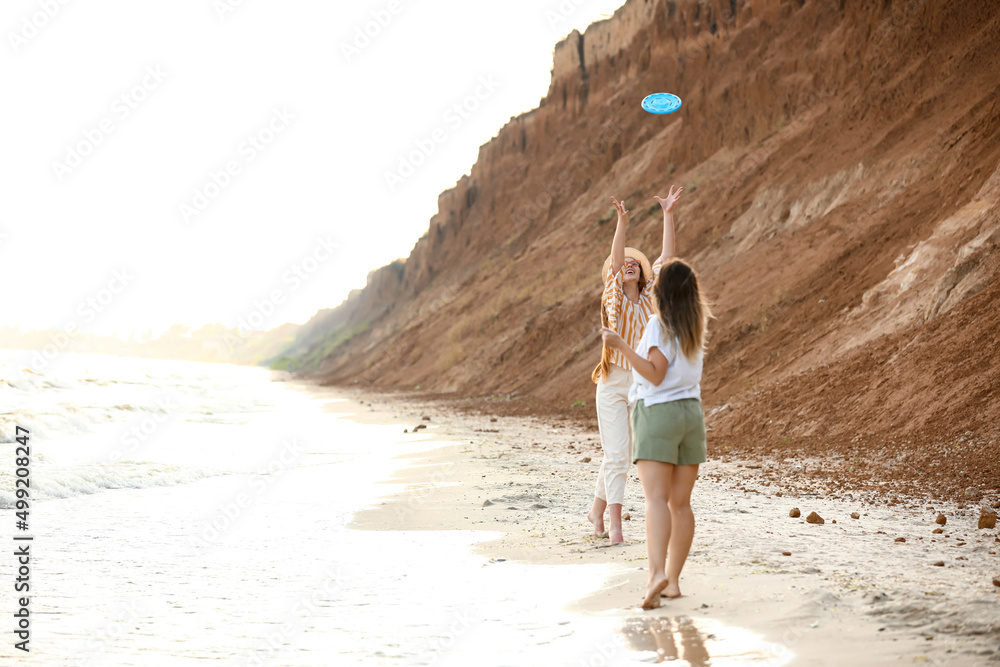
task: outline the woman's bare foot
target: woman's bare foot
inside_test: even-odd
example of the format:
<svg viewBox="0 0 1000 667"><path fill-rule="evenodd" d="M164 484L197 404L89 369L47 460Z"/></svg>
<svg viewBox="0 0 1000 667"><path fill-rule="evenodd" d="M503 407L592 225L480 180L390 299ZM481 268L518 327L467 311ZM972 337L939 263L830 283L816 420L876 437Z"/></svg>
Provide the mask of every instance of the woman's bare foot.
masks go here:
<svg viewBox="0 0 1000 667"><path fill-rule="evenodd" d="M594 536L599 538L608 537L604 527L603 514L598 515L593 508L587 515L588 520L594 525Z"/></svg>
<svg viewBox="0 0 1000 667"><path fill-rule="evenodd" d="M660 598L661 592L669 586L669 581L665 576L649 582L647 589L646 596L641 605L642 609L653 609L660 606Z"/></svg>
<svg viewBox="0 0 1000 667"><path fill-rule="evenodd" d="M618 527L613 527L609 530L607 534L610 538L611 544L624 544L623 534L620 526Z"/></svg>
<svg viewBox="0 0 1000 667"><path fill-rule="evenodd" d="M676 598L681 596L681 591L680 591L678 583L675 581L669 583L662 592L662 597L672 598Z"/></svg>

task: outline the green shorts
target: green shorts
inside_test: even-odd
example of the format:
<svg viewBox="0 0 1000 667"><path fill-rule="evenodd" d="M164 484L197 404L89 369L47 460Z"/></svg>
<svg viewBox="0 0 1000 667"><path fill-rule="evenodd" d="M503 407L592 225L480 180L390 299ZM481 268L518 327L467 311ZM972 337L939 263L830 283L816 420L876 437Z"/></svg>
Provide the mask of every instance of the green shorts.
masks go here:
<svg viewBox="0 0 1000 667"><path fill-rule="evenodd" d="M638 400L632 410L631 419L633 434L633 462L641 459L658 461L679 465L691 465L703 463L707 460L707 449L704 416L700 399L690 398L656 404L646 407L642 399Z"/></svg>

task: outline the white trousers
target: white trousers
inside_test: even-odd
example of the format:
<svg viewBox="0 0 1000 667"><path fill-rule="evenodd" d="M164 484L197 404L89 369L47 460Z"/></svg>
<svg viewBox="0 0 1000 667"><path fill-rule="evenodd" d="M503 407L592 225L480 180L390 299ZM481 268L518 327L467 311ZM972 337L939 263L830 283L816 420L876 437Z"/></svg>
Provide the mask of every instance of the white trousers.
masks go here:
<svg viewBox="0 0 1000 667"><path fill-rule="evenodd" d="M627 474L631 456L631 429L627 399L633 377L632 373L615 364L611 364L609 376L598 382L596 392L596 405L601 442L604 456L599 472L594 495L610 504L623 504Z"/></svg>

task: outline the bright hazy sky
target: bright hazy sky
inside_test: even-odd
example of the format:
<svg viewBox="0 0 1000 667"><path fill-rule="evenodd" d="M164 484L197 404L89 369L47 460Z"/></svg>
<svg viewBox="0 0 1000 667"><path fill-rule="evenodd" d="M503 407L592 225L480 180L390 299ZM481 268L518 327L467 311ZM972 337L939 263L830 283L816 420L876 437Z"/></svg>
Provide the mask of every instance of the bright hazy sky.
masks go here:
<svg viewBox="0 0 1000 667"><path fill-rule="evenodd" d="M502 3L461 0L382 0L358 2L247 0L174 0L165 3L128 0L6 0L0 13L0 89L4 90L0 233L0 324L34 328L76 326L99 333L163 330L175 322L195 327L214 321L234 327L241 319L263 330L288 321L303 323L320 308L337 306L352 288L363 287L369 271L408 254L437 209L437 195L470 170L480 148L513 116L535 107L548 88L553 45L569 32L611 14L624 0L512 0ZM401 170L401 159L421 164Z"/></svg>

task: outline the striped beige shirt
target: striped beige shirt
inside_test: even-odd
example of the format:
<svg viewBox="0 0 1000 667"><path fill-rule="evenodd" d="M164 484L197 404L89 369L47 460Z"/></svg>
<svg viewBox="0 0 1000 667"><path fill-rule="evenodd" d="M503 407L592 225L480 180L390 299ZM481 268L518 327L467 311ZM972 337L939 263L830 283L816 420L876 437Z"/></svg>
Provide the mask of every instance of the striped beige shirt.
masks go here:
<svg viewBox="0 0 1000 667"><path fill-rule="evenodd" d="M659 256L652 265L653 278L647 281L639 296L639 302L633 302L625 297L623 288L624 266L620 268L614 276L610 276L606 282L602 300L602 304L608 317L609 327L617 331L631 348L635 349L641 339L647 323L655 309L653 288L661 267L661 261ZM610 362L618 365L626 370L632 369L621 350L611 349Z"/></svg>

